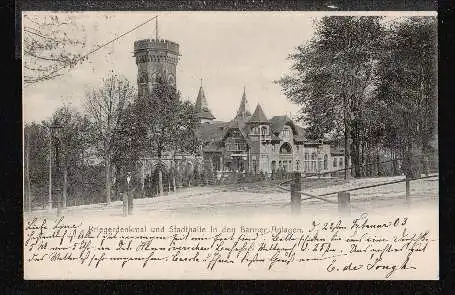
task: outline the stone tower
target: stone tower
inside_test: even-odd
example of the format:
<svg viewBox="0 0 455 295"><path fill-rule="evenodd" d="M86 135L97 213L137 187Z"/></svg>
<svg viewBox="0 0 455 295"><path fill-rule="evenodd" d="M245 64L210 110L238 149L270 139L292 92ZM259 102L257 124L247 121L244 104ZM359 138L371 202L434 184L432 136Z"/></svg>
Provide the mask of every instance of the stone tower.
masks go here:
<svg viewBox="0 0 455 295"><path fill-rule="evenodd" d="M146 95L151 92L158 77L166 79L169 84L176 86L176 71L179 55L179 44L168 40L152 39L142 39L134 42L134 57L135 57L138 70L137 82L138 86L138 96Z"/></svg>

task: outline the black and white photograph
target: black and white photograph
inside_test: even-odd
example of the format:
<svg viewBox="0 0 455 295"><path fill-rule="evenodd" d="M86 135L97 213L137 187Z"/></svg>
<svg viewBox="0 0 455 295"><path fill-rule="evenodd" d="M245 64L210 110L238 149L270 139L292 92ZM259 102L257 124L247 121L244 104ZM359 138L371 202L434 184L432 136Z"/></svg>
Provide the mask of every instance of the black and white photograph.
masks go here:
<svg viewBox="0 0 455 295"><path fill-rule="evenodd" d="M437 12L428 11L414 12L192 11L116 11L23 11L21 18L22 43L24 279L226 279L437 280L439 275L439 246L438 67Z"/></svg>

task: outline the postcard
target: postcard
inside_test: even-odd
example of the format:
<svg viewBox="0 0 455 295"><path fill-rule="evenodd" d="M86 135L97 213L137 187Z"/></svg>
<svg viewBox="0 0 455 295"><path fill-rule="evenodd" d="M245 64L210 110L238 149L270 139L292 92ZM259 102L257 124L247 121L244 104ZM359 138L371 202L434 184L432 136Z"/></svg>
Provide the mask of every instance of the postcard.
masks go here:
<svg viewBox="0 0 455 295"><path fill-rule="evenodd" d="M24 229L24 279L56 280L77 279L163 279L420 280L439 280L437 77L438 73L437 14L432 11L411 12L205 11L139 11L107 12L22 11Z"/></svg>

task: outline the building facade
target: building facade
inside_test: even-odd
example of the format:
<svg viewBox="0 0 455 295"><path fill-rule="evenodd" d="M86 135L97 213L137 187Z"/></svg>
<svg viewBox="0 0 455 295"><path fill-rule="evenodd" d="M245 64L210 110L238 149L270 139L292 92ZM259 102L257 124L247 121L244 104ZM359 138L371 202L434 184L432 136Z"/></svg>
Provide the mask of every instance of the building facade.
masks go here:
<svg viewBox="0 0 455 295"><path fill-rule="evenodd" d="M252 115L249 110L245 87L244 87L237 113L231 121L227 122L216 121L208 105L208 100L205 94L201 80L200 86L195 105L200 124L196 134L202 143L200 155L177 155L172 151L165 152L161 160L167 168L184 169L192 169L195 164L209 163L215 171L238 171L256 173L272 173L272 171L298 171L306 173L314 173L331 171L344 168L344 154L331 149L330 145L321 140L317 141L307 139L303 128L297 125L287 115L277 116L268 119L261 106L257 105ZM169 84L177 86L176 70L180 54L179 49L179 44L168 40L152 39L145 39L134 42L134 54L138 72L137 76L138 96L144 96L151 92L158 78L165 78ZM142 179L151 174L157 164L157 159L152 157L143 157L141 161Z"/></svg>
<svg viewBox="0 0 455 295"><path fill-rule="evenodd" d="M229 171L257 173L269 173L280 171L290 172L295 171L306 173L319 173L337 170L344 168L344 152L334 149L326 142L322 140L310 140L306 138L304 129L296 124L292 119L285 115L268 118L259 103L252 115L249 111L245 89L244 89L239 108L234 118L228 122L216 121L208 107L207 99L204 95L204 101L205 110L197 109L201 122L198 135L203 144L202 149L204 161L208 161L216 171ZM204 113L210 113L212 119L207 119ZM197 103L201 97L198 95ZM203 91L202 86L199 92Z"/></svg>

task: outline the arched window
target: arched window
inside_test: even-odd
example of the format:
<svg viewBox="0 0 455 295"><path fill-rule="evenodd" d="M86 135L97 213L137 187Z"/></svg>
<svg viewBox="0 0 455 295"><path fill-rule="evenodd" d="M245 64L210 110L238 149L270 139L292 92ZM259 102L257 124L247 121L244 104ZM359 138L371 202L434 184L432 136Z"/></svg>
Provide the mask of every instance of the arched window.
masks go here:
<svg viewBox="0 0 455 295"><path fill-rule="evenodd" d="M281 147L280 149L280 153L283 154L288 154L292 153L292 149L290 145L288 144L290 143L284 143Z"/></svg>
<svg viewBox="0 0 455 295"><path fill-rule="evenodd" d="M328 156L326 153L324 156L324 170L327 170L328 168Z"/></svg>
<svg viewBox="0 0 455 295"><path fill-rule="evenodd" d="M173 86L175 86L175 79L173 75L172 74L168 76L168 83Z"/></svg>
<svg viewBox="0 0 455 295"><path fill-rule="evenodd" d="M146 83L148 79L147 72L141 72L139 78L139 83Z"/></svg>

